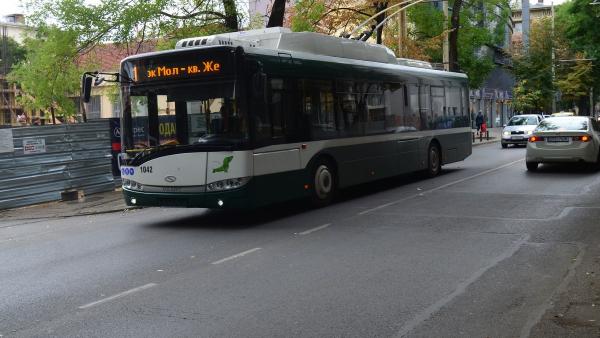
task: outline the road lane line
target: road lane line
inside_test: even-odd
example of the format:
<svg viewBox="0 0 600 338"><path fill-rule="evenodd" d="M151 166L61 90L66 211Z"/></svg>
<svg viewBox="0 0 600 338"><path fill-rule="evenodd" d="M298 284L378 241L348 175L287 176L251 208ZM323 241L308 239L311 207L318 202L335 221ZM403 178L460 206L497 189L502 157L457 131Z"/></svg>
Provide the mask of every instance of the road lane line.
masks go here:
<svg viewBox="0 0 600 338"><path fill-rule="evenodd" d="M323 225L298 233L294 233L297 235L307 235L314 232L324 229L330 226L331 224L332 223L328 223Z"/></svg>
<svg viewBox="0 0 600 338"><path fill-rule="evenodd" d="M92 307L106 302L126 296L131 294L137 292L147 289L148 289L157 285L156 283L150 283L145 285L128 290L114 295L106 298L101 299L97 301L89 303L79 307L79 309L84 309Z"/></svg>
<svg viewBox="0 0 600 338"><path fill-rule="evenodd" d="M567 274L565 275L560 283L547 298L529 318L521 330L520 338L526 338L531 336L531 332L534 326L540 322L544 314L548 311L553 308L555 304L554 300L558 298L559 295L565 294L571 281L575 276L577 269L582 262L583 258L586 253L587 246L585 244L578 242L573 243L563 243L566 244L571 244L576 246L578 250L578 253L572 264L568 267Z"/></svg>
<svg viewBox="0 0 600 338"><path fill-rule="evenodd" d="M383 204L373 208L362 211L357 215L364 215L370 213L374 211L379 210L404 201L436 191L442 189L479 177L495 171L497 171L523 161L525 159L520 159L515 161L514 161L495 168L489 169L479 173L445 184L428 190L422 191L420 193L411 195L394 201Z"/></svg>
<svg viewBox="0 0 600 338"><path fill-rule="evenodd" d="M233 255L211 263L212 265L216 265L235 259L246 255L260 250L262 249L257 247L237 254Z"/></svg>
<svg viewBox="0 0 600 338"><path fill-rule="evenodd" d="M457 297L466 292L466 289L475 282L489 270L503 261L511 257L529 240L530 236L526 234L518 239L506 250L498 256L491 260L491 262L487 265L474 272L469 278L459 283L454 291L443 297L420 312L410 320L404 324L401 328L394 336L396 338L400 338L404 337L416 328Z"/></svg>

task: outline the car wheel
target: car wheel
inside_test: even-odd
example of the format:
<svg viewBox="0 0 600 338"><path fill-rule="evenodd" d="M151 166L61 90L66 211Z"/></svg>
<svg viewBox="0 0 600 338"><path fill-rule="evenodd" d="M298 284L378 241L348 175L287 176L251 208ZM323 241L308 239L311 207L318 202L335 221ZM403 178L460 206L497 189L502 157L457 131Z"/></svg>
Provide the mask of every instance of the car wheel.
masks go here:
<svg viewBox="0 0 600 338"><path fill-rule="evenodd" d="M507 148L508 146L509 145L505 143L501 143L502 148Z"/></svg>
<svg viewBox="0 0 600 338"><path fill-rule="evenodd" d="M536 162L526 162L526 166L529 171L536 171L538 168L538 163Z"/></svg>
<svg viewBox="0 0 600 338"><path fill-rule="evenodd" d="M313 186L311 199L314 206L319 207L323 207L330 204L335 196L337 179L336 178L336 173L333 164L328 159L318 159L315 163L311 172L312 186Z"/></svg>
<svg viewBox="0 0 600 338"><path fill-rule="evenodd" d="M441 171L441 159L439 147L434 142L429 146L428 155L428 166L426 171L426 175L431 178L437 176Z"/></svg>

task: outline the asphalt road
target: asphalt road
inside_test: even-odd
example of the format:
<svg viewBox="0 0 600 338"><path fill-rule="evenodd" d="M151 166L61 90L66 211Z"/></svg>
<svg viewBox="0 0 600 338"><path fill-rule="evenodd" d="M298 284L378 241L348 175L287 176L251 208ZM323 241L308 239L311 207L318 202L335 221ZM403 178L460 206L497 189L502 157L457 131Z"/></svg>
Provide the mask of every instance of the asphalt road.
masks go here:
<svg viewBox="0 0 600 338"><path fill-rule="evenodd" d="M250 213L209 212L205 210L149 208L115 213L29 222L9 226L0 221L0 336L115 337L453 337L599 336L600 316L600 290L594 289L600 252L600 172L572 165L542 166L537 174L525 171L524 148L502 150L497 143L475 147L473 155L464 162L446 166L443 175L432 180L409 175L346 191L342 199L330 207L313 210L298 202Z"/></svg>

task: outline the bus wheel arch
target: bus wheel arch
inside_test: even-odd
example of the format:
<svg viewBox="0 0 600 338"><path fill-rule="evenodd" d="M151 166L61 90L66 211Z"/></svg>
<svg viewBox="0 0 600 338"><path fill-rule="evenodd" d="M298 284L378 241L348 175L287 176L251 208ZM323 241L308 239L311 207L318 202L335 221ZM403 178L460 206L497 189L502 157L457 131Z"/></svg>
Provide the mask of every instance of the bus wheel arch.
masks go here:
<svg viewBox="0 0 600 338"><path fill-rule="evenodd" d="M435 138L430 141L428 146L427 155L427 160L426 175L429 177L434 177L438 175L441 171L442 163L442 150L440 142Z"/></svg>
<svg viewBox="0 0 600 338"><path fill-rule="evenodd" d="M310 163L308 173L311 201L314 206L321 207L331 204L336 194L339 180L337 163L331 155L327 154L319 154Z"/></svg>

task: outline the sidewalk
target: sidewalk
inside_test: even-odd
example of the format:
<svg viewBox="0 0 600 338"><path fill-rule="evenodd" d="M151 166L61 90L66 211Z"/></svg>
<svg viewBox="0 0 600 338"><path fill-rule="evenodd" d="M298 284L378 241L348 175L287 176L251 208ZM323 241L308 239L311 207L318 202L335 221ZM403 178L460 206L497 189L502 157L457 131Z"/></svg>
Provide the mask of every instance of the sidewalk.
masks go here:
<svg viewBox="0 0 600 338"><path fill-rule="evenodd" d="M58 201L34 205L12 209L0 210L0 221L46 219L71 217L116 212L136 208L126 206L123 197L121 189L119 188L114 191L99 193L83 197L80 201Z"/></svg>
<svg viewBox="0 0 600 338"><path fill-rule="evenodd" d="M472 129L472 135L475 135L475 139L473 143L471 144L474 146L498 142L500 141L503 128L499 127L501 128L490 128L488 129L489 135L489 140L487 140L484 134L481 142L479 136L476 129Z"/></svg>

